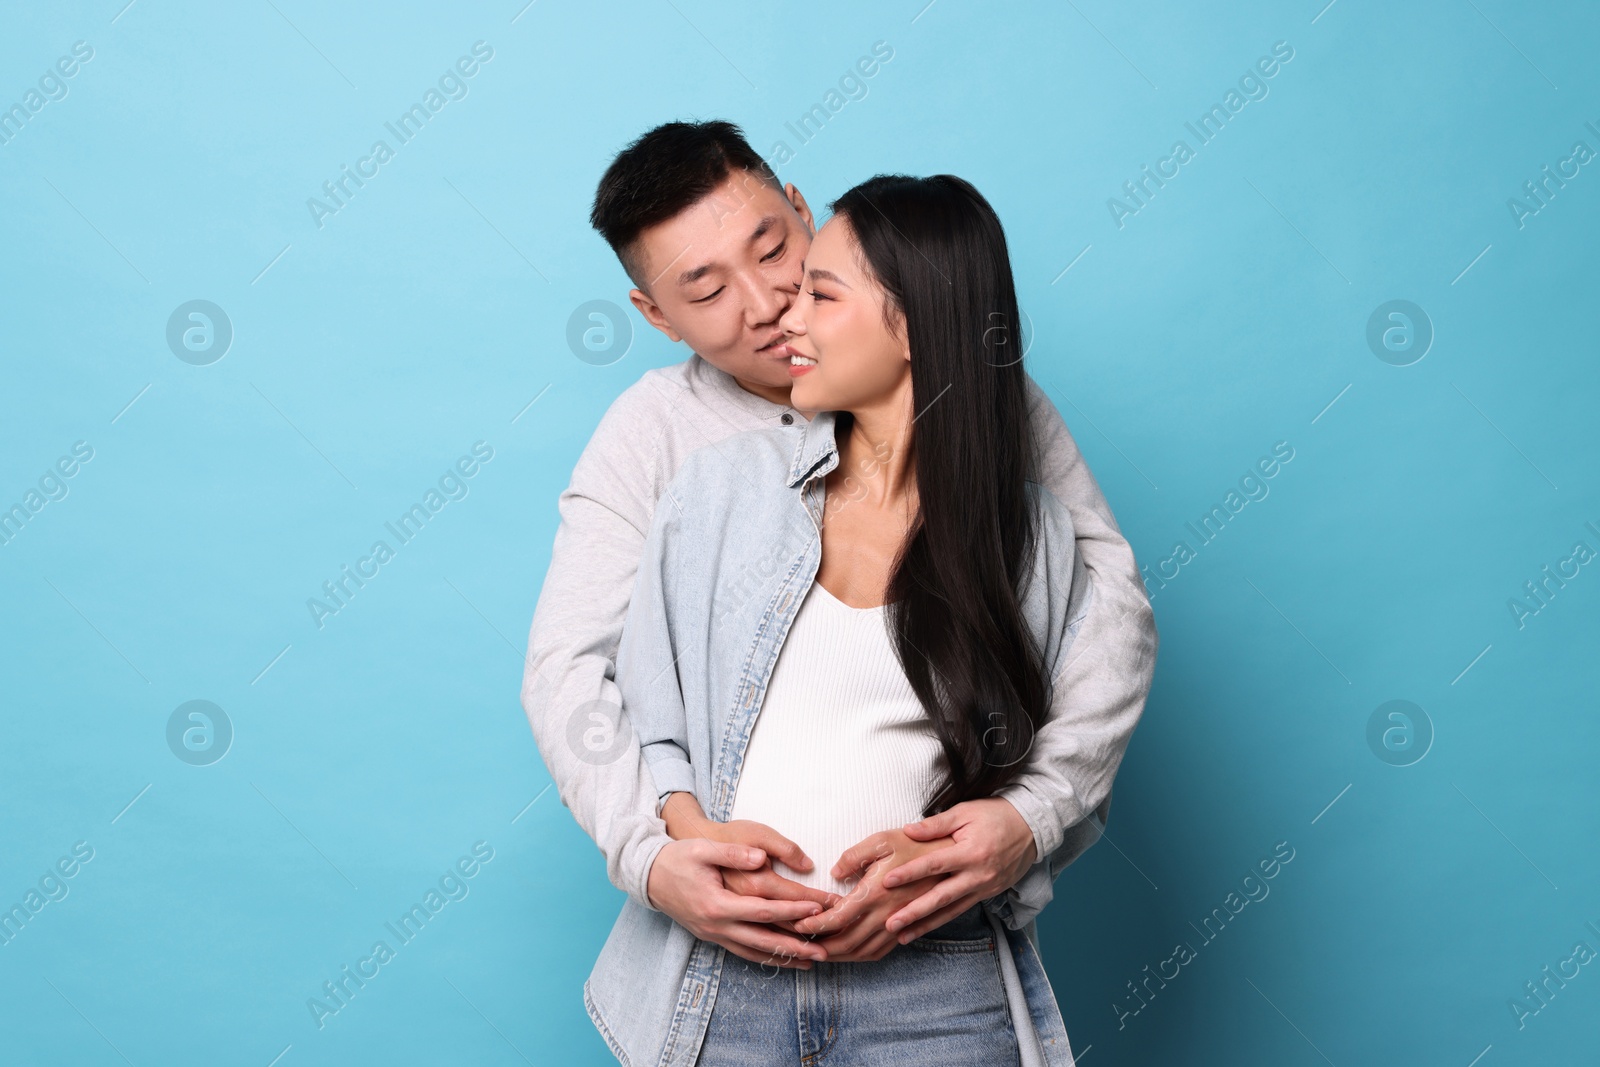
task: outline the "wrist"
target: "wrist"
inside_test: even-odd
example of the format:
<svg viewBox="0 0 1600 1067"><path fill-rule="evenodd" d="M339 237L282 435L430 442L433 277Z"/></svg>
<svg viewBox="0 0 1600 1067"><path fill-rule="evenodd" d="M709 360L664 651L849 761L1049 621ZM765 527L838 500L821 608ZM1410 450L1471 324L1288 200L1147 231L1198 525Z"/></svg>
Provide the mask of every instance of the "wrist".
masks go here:
<svg viewBox="0 0 1600 1067"><path fill-rule="evenodd" d="M675 840L709 837L705 827L709 822L694 795L686 792L675 792L668 795L662 807L661 816L670 837Z"/></svg>

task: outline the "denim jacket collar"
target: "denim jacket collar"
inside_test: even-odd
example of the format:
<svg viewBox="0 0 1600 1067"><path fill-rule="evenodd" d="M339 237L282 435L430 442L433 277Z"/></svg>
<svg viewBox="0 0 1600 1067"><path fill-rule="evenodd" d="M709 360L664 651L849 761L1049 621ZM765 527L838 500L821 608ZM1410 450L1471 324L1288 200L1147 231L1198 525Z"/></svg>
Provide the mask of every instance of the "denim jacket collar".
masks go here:
<svg viewBox="0 0 1600 1067"><path fill-rule="evenodd" d="M826 411L817 413L808 421L803 434L796 446L788 474L788 487L795 488L823 462L836 455L837 449L835 438L836 412Z"/></svg>

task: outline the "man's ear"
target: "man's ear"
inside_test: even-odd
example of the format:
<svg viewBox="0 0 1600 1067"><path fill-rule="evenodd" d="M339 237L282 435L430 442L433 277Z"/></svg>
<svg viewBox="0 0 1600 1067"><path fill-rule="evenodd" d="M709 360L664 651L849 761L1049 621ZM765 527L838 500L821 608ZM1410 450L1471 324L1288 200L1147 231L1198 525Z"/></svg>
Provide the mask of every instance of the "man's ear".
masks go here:
<svg viewBox="0 0 1600 1067"><path fill-rule="evenodd" d="M678 342L683 339L671 326L669 321L654 300L641 289L635 288L629 291L629 299L646 321L674 342Z"/></svg>
<svg viewBox="0 0 1600 1067"><path fill-rule="evenodd" d="M798 214L806 224L811 235L815 237L816 229L814 217L804 197L793 183L789 183L784 186L785 195Z"/></svg>

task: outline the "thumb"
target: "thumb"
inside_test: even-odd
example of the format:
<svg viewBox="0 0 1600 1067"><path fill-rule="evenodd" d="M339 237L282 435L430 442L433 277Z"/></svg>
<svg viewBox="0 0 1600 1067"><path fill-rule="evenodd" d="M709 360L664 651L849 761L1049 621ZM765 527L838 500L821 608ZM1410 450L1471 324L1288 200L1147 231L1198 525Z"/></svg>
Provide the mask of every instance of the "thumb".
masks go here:
<svg viewBox="0 0 1600 1067"><path fill-rule="evenodd" d="M917 822L906 824L902 831L913 840L928 841L952 835L964 823L956 808L952 808Z"/></svg>

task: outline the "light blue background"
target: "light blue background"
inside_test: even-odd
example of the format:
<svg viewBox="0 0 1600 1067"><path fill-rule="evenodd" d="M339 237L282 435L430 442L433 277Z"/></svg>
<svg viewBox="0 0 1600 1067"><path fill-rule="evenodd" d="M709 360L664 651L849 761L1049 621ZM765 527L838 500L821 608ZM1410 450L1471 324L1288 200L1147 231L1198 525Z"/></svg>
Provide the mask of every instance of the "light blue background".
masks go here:
<svg viewBox="0 0 1600 1067"><path fill-rule="evenodd" d="M1585 3L1418 2L994 5L961 0L807 4L510 2L330 8L297 0L218 5L114 1L6 7L0 32L0 105L10 106L78 39L95 55L0 152L1 505L10 507L80 439L95 455L1 552L0 905L16 902L79 840L95 855L0 953L0 1062L11 1064L609 1063L579 991L620 903L595 849L556 799L517 700L522 650L570 467L607 404L646 369L685 357L631 312L632 348L606 367L579 360L565 342L569 315L586 300L624 301L625 276L585 221L596 179L620 144L666 118L730 117L764 154L782 139L795 154L779 171L820 205L875 171L954 172L975 181L1007 222L1021 297L1034 325L1031 372L1052 390L1143 565L1153 567L1276 441L1295 457L1154 599L1162 643L1154 689L1117 784L1110 838L1066 872L1040 934L1074 1046L1089 1064L1559 1064L1596 1055L1600 965L1588 964L1519 1029L1508 1002L1582 940L1600 951L1595 655L1600 566L1591 562L1519 630L1506 602L1581 541L1600 551L1595 311L1600 165L1591 163L1520 229L1506 202L1581 139L1600 151L1600 12ZM306 1004L479 840L495 851L469 888L319 1031ZM478 440L495 454L454 500L320 631L305 606ZM305 205L480 38L495 57L320 230ZM1120 230L1106 202L1150 164L1280 39L1295 57ZM220 763L190 767L167 748L168 716L194 698L222 706L236 733ZM166 347L168 315L193 298L225 308L236 337L220 362L194 367ZM1420 362L1393 367L1367 347L1368 316L1395 298L1420 304L1437 334ZM1367 745L1369 717L1394 698L1420 704L1436 735L1421 762L1393 767ZM880 40L895 54L807 145L786 130ZM1193 930L1281 840L1296 855L1211 945ZM1184 940L1199 954L1135 1016L1128 986Z"/></svg>

